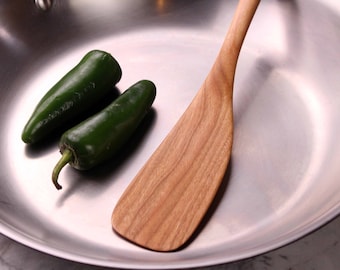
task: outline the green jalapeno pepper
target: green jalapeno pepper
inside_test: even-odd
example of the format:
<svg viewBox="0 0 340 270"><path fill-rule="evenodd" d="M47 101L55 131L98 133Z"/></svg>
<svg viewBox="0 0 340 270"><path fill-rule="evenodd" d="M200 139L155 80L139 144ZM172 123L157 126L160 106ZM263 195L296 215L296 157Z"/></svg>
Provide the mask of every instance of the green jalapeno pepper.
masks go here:
<svg viewBox="0 0 340 270"><path fill-rule="evenodd" d="M156 95L156 86L150 81L146 80L142 80L131 86L114 101L101 111L85 120L67 131L62 136L59 145L62 156L52 172L52 180L57 189L62 189L58 181L58 176L62 168L68 163L73 167L80 170L87 170L104 161L114 156L117 152L127 141L147 113L151 107Z"/></svg>
<svg viewBox="0 0 340 270"><path fill-rule="evenodd" d="M86 54L79 63L71 70L45 94L36 107L32 115L25 126L21 136L23 141L29 144L34 143L44 138L57 128L74 119L91 108L111 92L115 84L121 79L122 73L121 69L118 63L110 54L103 51L93 50Z"/></svg>

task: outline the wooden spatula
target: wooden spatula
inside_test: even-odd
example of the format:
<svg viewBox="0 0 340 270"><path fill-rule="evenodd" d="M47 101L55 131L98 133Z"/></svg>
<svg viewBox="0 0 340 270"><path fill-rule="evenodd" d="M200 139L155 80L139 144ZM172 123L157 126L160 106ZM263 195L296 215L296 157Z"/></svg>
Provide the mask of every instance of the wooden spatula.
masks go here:
<svg viewBox="0 0 340 270"><path fill-rule="evenodd" d="M178 249L190 238L202 220L213 200L225 174L231 154L233 131L233 119L232 100L234 77L237 62L241 47L247 31L260 0L240 0L229 30L216 60L211 70L199 91L188 108L171 131L137 175L120 198L112 214L112 226L117 233L137 245L156 251L170 251Z"/></svg>

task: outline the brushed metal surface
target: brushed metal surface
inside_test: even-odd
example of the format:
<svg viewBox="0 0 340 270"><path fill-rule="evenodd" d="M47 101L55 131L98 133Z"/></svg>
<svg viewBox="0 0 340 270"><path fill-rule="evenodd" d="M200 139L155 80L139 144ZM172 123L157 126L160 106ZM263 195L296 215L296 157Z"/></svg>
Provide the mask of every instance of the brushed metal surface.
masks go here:
<svg viewBox="0 0 340 270"><path fill-rule="evenodd" d="M128 268L181 268L221 263L252 256L288 243L322 225L340 213L340 177L338 136L340 129L339 54L340 34L340 2L328 0L262 1L244 44L237 71L234 100L235 124L235 138L231 163L215 205L204 225L191 244L181 251L173 253L157 253L142 249L117 237L111 229L110 218L113 207L127 185L184 111L203 81L215 58L238 1L207 0L111 1L106 0L94 1L82 0L54 1L50 10L44 11L31 1L12 0L0 2L0 121L1 125L0 136L2 148L0 154L0 232L18 241L41 251L72 260L98 265ZM50 180L51 171L59 156L56 136L41 146L27 147L20 140L21 131L29 115L42 95L90 49L103 49L113 54L122 65L123 76L118 88L122 91L137 80L150 79L156 83L158 91L153 113L139 131L140 135L129 147L129 152L89 172L78 172L70 168L65 169L59 177L64 188L61 192L56 190Z"/></svg>

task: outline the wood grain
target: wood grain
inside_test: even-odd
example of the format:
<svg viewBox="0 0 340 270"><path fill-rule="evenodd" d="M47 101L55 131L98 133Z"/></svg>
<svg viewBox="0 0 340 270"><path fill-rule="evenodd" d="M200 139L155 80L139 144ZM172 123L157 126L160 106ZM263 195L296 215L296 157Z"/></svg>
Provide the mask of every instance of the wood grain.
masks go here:
<svg viewBox="0 0 340 270"><path fill-rule="evenodd" d="M229 162L232 147L233 133L233 116L232 103L234 76L238 57L245 35L258 5L260 0L240 0L228 32L215 62L205 81L190 105L175 126L139 172L125 191L118 202L112 214L112 225L114 230L123 237L136 244L152 250L161 251L171 251L180 248L193 234L202 220L213 200L224 176Z"/></svg>

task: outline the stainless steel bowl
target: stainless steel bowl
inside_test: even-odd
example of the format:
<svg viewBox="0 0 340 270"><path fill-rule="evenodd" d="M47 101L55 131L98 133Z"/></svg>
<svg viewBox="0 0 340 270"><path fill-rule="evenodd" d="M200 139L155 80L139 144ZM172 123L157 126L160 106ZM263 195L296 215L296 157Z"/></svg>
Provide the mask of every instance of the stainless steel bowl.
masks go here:
<svg viewBox="0 0 340 270"><path fill-rule="evenodd" d="M229 25L237 1L207 0L162 0L152 1L76 0L54 1L49 10L44 4L50 1L27 1L14 0L0 2L0 119L1 123L0 182L0 232L24 244L47 253L69 259L98 265L128 268L179 268L227 262L258 254L280 246L306 234L340 213L340 176L338 135L340 130L340 78L339 74L340 14L340 2L336 0L290 0L262 1L245 42L237 69L234 100L235 122L235 139L230 167L215 206L196 238L184 249L174 253L156 253L139 248L115 235L110 226L111 211L120 195L133 177L179 118L201 85L213 62ZM91 49L106 50L116 57L123 69L123 76L118 88L122 91L139 79L150 79L156 83L158 90L153 118L144 127L142 140L130 146L131 150L124 160L113 160L89 172L78 172L68 167L59 177L64 189L60 192L56 191L50 179L51 170L58 158L57 136L44 145L33 147L25 146L20 139L21 130L37 102L50 87Z"/></svg>

